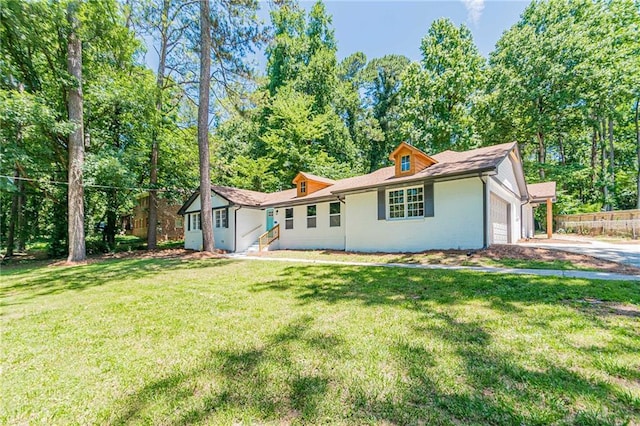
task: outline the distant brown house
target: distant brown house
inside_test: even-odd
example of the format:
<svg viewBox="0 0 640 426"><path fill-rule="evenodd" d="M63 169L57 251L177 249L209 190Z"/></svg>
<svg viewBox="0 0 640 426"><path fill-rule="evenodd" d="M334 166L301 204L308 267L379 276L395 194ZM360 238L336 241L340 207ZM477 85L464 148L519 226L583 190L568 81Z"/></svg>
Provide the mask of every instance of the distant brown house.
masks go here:
<svg viewBox="0 0 640 426"><path fill-rule="evenodd" d="M157 236L158 241L176 240L180 240L184 238L183 216L177 214L182 204L174 204L163 198L158 200L158 213ZM132 215L123 217L123 227L128 235L133 235L145 239L147 238L148 226L148 218L149 202L150 198L148 194L143 194L137 198L135 207Z"/></svg>

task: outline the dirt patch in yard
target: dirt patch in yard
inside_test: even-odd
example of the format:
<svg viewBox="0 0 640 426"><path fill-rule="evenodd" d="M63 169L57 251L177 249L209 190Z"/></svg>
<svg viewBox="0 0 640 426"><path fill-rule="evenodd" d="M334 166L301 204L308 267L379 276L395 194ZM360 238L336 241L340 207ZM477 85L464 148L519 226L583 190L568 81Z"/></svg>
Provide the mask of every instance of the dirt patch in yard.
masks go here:
<svg viewBox="0 0 640 426"><path fill-rule="evenodd" d="M545 269L574 269L593 270L631 275L640 275L640 268L601 259L586 255L545 248L516 245L494 245L487 249L481 250L434 250L417 253L359 253L329 250L311 251L279 250L271 252L256 253L257 256L288 258L298 258L312 260L327 260L378 263L392 263L425 264L455 266L480 266ZM162 249L150 251L140 250L91 256L79 264L89 264L111 259L175 259L192 260L226 258L226 252L218 250L214 253L207 253L183 249ZM61 266L70 265L64 260L31 260L30 264L38 263L51 266ZM23 258L20 262L4 261L2 268L26 263Z"/></svg>
<svg viewBox="0 0 640 426"><path fill-rule="evenodd" d="M23 256L6 259L2 262L2 268L9 268L27 264L31 265L56 266L66 266L91 264L111 259L177 259L190 260L207 259L226 258L226 252L219 250L212 253L183 249L160 249L151 251L143 250L139 250L88 256L86 260L81 262L70 263L65 260L58 260L50 259L46 260Z"/></svg>
<svg viewBox="0 0 640 426"><path fill-rule="evenodd" d="M545 237L543 238L534 238L527 239L522 239L517 242L523 244L531 243L532 244L582 244L587 245L592 243L590 241L575 239L564 239L556 237L549 239Z"/></svg>
<svg viewBox="0 0 640 426"><path fill-rule="evenodd" d="M640 275L640 268L621 264L587 255L567 252L560 250L549 249L537 247L529 247L517 245L495 245L485 250L477 251L478 255L494 260L499 260L510 259L531 261L554 262L568 262L577 267L583 269L593 269L601 271L633 275Z"/></svg>
<svg viewBox="0 0 640 426"><path fill-rule="evenodd" d="M110 259L178 259L178 258L187 260L196 259L226 258L226 254L224 251L216 250L212 253L183 249L159 249L157 250L140 250L128 252L110 253L88 258L86 262L89 263L93 263ZM66 264L66 260L52 264Z"/></svg>
<svg viewBox="0 0 640 426"><path fill-rule="evenodd" d="M570 303L578 303L582 310L595 313L599 315L612 315L629 317L634 318L640 318L640 307L635 305L613 302L609 302L591 298L581 299Z"/></svg>
<svg viewBox="0 0 640 426"><path fill-rule="evenodd" d="M271 252L258 253L254 255L264 257L294 258L311 260L322 260L379 263L429 264L434 265L459 266L481 266L532 269L591 270L632 275L640 275L640 268L596 258L588 255L571 253L559 250L536 247L530 247L518 245L494 245L487 249L481 250L432 250L419 253L360 253L330 250L303 251L289 250L279 250Z"/></svg>

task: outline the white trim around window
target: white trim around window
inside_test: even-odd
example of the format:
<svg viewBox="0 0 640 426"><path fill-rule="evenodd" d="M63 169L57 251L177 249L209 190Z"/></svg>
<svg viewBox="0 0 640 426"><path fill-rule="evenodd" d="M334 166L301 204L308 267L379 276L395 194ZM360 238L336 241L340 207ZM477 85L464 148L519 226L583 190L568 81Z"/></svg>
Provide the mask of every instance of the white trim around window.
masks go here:
<svg viewBox="0 0 640 426"><path fill-rule="evenodd" d="M201 230L201 214L202 213L198 212L197 213L193 213L189 214L191 226L189 228L190 231L196 231Z"/></svg>
<svg viewBox="0 0 640 426"><path fill-rule="evenodd" d="M227 210L225 209L216 209L218 210L214 210L215 224L215 228L226 228L227 218Z"/></svg>
<svg viewBox="0 0 640 426"><path fill-rule="evenodd" d="M399 188L390 189L386 191L387 216L387 220L398 220L424 218L424 186L413 186L415 187Z"/></svg>
<svg viewBox="0 0 640 426"><path fill-rule="evenodd" d="M411 156L409 155L405 155L401 157L401 172L405 172L410 170L410 166Z"/></svg>

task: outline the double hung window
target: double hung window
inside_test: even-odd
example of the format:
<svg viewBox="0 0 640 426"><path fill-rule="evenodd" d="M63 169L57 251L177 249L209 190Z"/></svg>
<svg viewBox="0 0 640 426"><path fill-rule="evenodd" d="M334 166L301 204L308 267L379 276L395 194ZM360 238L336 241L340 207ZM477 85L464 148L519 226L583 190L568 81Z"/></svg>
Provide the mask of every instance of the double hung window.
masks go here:
<svg viewBox="0 0 640 426"><path fill-rule="evenodd" d="M293 208L286 208L285 211L285 229L293 229Z"/></svg>
<svg viewBox="0 0 640 426"><path fill-rule="evenodd" d="M387 193L388 207L388 219L398 219L422 217L424 216L424 191L422 186L409 188L389 190Z"/></svg>
<svg viewBox="0 0 640 426"><path fill-rule="evenodd" d="M340 202L334 202L329 204L329 226L332 227L339 227L340 225L340 213L341 209Z"/></svg>
<svg viewBox="0 0 640 426"><path fill-rule="evenodd" d="M317 213L316 205L309 205L311 206L307 206L307 228L315 228L316 226L316 221L317 217L316 213Z"/></svg>
<svg viewBox="0 0 640 426"><path fill-rule="evenodd" d="M227 226L227 210L225 209L221 209L219 210L215 210L214 214L215 220L215 228L226 228Z"/></svg>
<svg viewBox="0 0 640 426"><path fill-rule="evenodd" d="M191 225L190 229L193 230L200 230L201 228L201 214L199 213L192 213L194 214L190 214Z"/></svg>

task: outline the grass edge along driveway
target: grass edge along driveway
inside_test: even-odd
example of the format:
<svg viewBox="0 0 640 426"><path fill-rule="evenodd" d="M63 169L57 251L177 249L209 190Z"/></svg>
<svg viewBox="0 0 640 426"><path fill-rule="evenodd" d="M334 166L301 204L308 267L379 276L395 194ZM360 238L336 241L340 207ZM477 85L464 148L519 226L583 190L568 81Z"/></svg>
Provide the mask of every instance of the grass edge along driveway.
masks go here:
<svg viewBox="0 0 640 426"><path fill-rule="evenodd" d="M2 423L152 424L317 423L360 424L364 423L431 424L487 423L492 424L631 424L640 422L640 332L638 322L640 290L635 282L611 282L444 271L325 265L305 265L211 259L186 261L179 259L115 259L78 267L4 268L1 278L2 322Z"/></svg>

